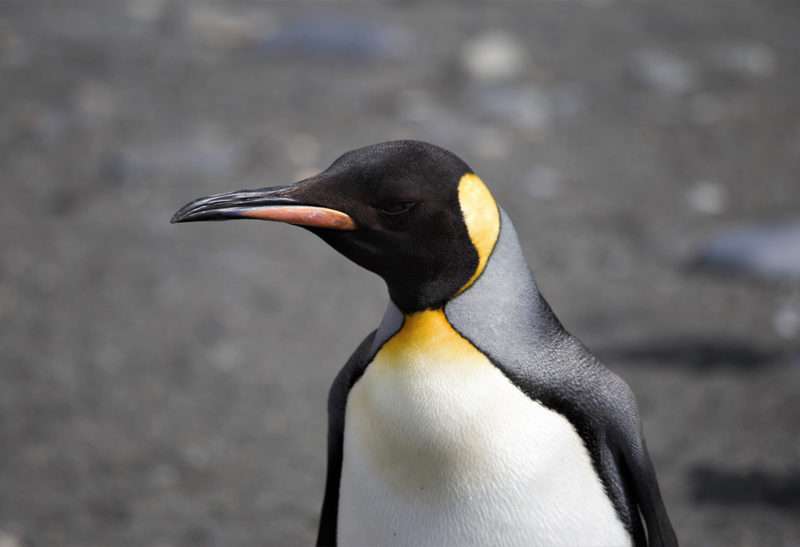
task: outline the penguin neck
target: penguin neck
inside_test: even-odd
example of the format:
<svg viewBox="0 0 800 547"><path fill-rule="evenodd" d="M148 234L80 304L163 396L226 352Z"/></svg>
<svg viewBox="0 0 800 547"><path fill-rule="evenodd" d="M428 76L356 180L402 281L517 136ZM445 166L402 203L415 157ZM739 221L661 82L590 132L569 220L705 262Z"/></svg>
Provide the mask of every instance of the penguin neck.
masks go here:
<svg viewBox="0 0 800 547"><path fill-rule="evenodd" d="M403 312L390 300L373 342L373 353L406 325L423 327L438 314L457 332L472 342L487 346L507 339L510 331L522 333L530 343L547 343L566 335L561 325L540 293L522 252L516 232L507 214L500 208L500 231L497 241L487 262L480 274L441 307L412 312Z"/></svg>
<svg viewBox="0 0 800 547"><path fill-rule="evenodd" d="M498 239L484 270L469 286L446 303L444 310L446 317L456 330L468 339L479 344L481 340L506 340L509 332L522 332L530 342L546 343L565 336L565 331L540 293L523 254L514 226L505 211L500 208L500 230Z"/></svg>

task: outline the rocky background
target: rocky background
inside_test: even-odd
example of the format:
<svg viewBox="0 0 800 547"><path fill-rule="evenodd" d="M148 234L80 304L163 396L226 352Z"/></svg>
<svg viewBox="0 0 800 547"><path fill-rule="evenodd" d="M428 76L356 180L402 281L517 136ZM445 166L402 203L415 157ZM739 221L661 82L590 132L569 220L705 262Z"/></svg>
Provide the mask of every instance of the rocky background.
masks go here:
<svg viewBox="0 0 800 547"><path fill-rule="evenodd" d="M2 2L0 14L0 546L244 546L310 544L315 536L323 483L327 389L338 368L381 317L386 298L382 284L306 233L290 226L245 222L170 226L171 213L192 198L222 191L289 183L325 167L343 151L396 137L426 139L458 153L484 178L514 220L540 286L564 324L635 388L668 510L684 546L800 545L800 6L796 2L524 3L204 3L149 0L130 2Z"/></svg>

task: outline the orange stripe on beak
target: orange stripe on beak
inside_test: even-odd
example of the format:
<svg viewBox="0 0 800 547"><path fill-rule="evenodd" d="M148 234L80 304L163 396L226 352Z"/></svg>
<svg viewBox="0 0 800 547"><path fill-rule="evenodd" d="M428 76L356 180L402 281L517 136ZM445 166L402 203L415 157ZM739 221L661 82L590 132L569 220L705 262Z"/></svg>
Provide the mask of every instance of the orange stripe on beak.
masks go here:
<svg viewBox="0 0 800 547"><path fill-rule="evenodd" d="M270 206L248 209L240 212L239 216L251 218L288 223L303 226L342 230L353 230L357 227L350 216L340 211L322 207L293 205L287 206Z"/></svg>

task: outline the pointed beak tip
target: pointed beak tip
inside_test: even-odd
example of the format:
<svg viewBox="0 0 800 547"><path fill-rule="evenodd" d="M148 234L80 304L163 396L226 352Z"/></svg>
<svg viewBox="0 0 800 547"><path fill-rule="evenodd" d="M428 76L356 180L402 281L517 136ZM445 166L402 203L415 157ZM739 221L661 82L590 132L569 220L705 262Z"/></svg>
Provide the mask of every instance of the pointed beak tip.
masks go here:
<svg viewBox="0 0 800 547"><path fill-rule="evenodd" d="M170 220L170 224L173 224L180 223L184 222L187 216L184 212L184 208L183 208L174 213Z"/></svg>

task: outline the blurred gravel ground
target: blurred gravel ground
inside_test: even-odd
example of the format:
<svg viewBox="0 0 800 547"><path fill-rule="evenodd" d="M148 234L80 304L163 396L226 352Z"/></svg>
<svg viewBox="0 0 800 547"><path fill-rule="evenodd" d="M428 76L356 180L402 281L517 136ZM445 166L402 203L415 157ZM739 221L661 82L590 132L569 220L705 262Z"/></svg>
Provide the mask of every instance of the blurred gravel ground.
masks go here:
<svg viewBox="0 0 800 547"><path fill-rule="evenodd" d="M789 274L762 276L699 268L707 243L735 228L795 221L800 215L800 6L794 2L452 4L203 3L140 1L0 3L0 166L0 546L306 545L313 541L323 486L326 390L339 367L383 313L383 285L299 229L253 222L169 226L171 213L192 198L220 191L289 183L325 166L346 149L406 136L430 141L459 153L487 182L515 222L542 290L566 326L632 385L641 403L648 439L668 508L683 545L800 545L800 283Z"/></svg>

